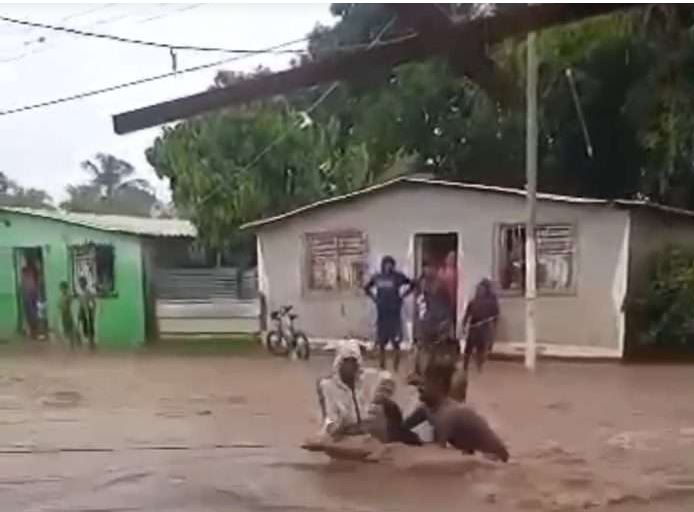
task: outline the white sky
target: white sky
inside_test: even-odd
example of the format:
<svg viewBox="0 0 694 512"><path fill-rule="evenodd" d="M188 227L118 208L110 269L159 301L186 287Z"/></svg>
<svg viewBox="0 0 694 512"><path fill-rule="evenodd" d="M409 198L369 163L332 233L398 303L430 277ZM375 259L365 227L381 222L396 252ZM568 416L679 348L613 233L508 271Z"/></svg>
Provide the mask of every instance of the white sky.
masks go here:
<svg viewBox="0 0 694 512"><path fill-rule="evenodd" d="M264 55L246 59L223 66L32 111L0 117L0 169L21 185L46 189L55 199L63 198L65 185L84 181L86 176L78 164L98 152L111 153L132 163L140 176L150 180L161 197L169 197L167 184L158 180L144 158L144 151L161 129L155 128L123 136L114 135L111 116L116 113L201 91L209 87L218 69L250 70L261 64L276 69L288 66L290 56ZM184 11L186 4L90 4L0 5L0 15L127 37L168 43L233 48L259 49L303 37L318 23L332 24L328 4L201 4ZM150 48L23 27L0 21L0 111L171 71L171 60L167 49ZM223 59L229 54L185 51L178 54L178 69ZM46 42L36 42L42 36Z"/></svg>

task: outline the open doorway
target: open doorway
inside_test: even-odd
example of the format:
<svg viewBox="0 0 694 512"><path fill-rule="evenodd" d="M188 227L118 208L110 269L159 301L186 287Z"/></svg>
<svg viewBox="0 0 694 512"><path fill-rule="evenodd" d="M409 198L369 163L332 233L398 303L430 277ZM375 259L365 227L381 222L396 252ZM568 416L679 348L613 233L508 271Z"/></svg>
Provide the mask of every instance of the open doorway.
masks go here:
<svg viewBox="0 0 694 512"><path fill-rule="evenodd" d="M457 326L458 296L458 233L416 233L415 238L415 273L418 279L422 274L423 267L425 263L435 270L436 274L448 292L452 307L454 325ZM418 319L415 314L415 325Z"/></svg>
<svg viewBox="0 0 694 512"><path fill-rule="evenodd" d="M45 278L42 251L40 247L27 247L15 249L15 271L17 280L19 303L18 330L33 339L44 338L47 332Z"/></svg>

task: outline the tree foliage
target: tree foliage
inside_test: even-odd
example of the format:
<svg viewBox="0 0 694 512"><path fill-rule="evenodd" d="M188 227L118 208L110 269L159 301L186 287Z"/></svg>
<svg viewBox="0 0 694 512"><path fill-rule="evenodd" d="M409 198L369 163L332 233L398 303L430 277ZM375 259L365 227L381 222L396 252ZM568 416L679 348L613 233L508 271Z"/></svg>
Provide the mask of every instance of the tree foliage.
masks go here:
<svg viewBox="0 0 694 512"><path fill-rule="evenodd" d="M694 251L672 246L661 252L655 259L649 287L646 297L646 311L648 326L642 341L644 345L652 345L677 351L687 350L694 351L694 327L691 312L694 308Z"/></svg>
<svg viewBox="0 0 694 512"><path fill-rule="evenodd" d="M98 153L93 160L87 160L82 163L82 168L90 177L88 182L77 185L69 185L66 189L69 198L60 205L68 211L79 212L89 212L107 214L121 214L147 217L151 216L153 208L159 204L151 186L146 180L134 178L135 170L131 164L112 155L102 153Z"/></svg>
<svg viewBox="0 0 694 512"><path fill-rule="evenodd" d="M256 105L252 116L224 112L168 127L147 152L147 158L161 177L169 178L175 204L191 212L191 217L212 244L221 246L241 224L261 216L276 213L316 199L360 187L369 182L369 157L363 145L353 145L343 150L336 150L340 126L334 121L318 125L304 119L292 108L279 109L273 104Z"/></svg>
<svg viewBox="0 0 694 512"><path fill-rule="evenodd" d="M0 206L25 207L41 209L53 209L52 199L48 193L42 190L33 188L26 188L19 185L14 181L8 178L5 173L0 172Z"/></svg>
<svg viewBox="0 0 694 512"><path fill-rule="evenodd" d="M518 187L524 185L524 143L525 111L501 106L477 85L459 74L443 59L401 65L397 70L360 73L323 98L330 84L180 123L165 129L146 155L161 177L170 178L175 204L191 212L192 218L214 243L222 243L240 223L381 180L393 169L426 170L448 179ZM540 189L551 192L604 198L641 197L680 207L694 207L694 95L693 10L688 6L659 5L596 18L543 32L539 38L540 76ZM333 27L317 27L310 35L308 60L316 60L380 38L381 43L410 32L408 28L393 22L392 11L379 4L333 4L330 9L339 19ZM522 97L525 78L525 46L523 40L509 40L489 50L489 55L511 78ZM502 6L451 4L451 13L458 18L486 15ZM215 86L224 86L245 76L222 73ZM412 165L393 165L405 156ZM311 124L301 112L310 109Z"/></svg>

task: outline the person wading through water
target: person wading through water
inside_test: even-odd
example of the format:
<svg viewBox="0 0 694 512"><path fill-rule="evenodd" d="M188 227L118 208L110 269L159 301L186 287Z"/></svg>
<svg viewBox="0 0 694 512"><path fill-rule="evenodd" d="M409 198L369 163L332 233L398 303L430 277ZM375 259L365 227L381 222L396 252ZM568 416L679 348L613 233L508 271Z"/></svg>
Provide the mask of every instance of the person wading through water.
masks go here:
<svg viewBox="0 0 694 512"><path fill-rule="evenodd" d="M473 454L478 451L492 458L506 462L509 458L509 452L501 439L490 427L486 420L472 409L451 398L450 394L453 375L456 369L450 362L433 362L426 369L418 387L421 404L404 422L402 426L403 430L409 430L426 421L432 425L434 432L434 440L441 448L450 445L467 454Z"/></svg>
<svg viewBox="0 0 694 512"><path fill-rule="evenodd" d="M422 275L417 283L417 290L416 307L417 319L415 333L415 362L413 371L407 378L408 384L418 386L422 378L422 373L429 364L442 363L452 364L456 367L450 394L451 398L462 402L466 400L468 385L466 372L458 364L460 356L460 346L455 334L455 301L451 300L450 289L433 266L426 261L423 265Z"/></svg>
<svg viewBox="0 0 694 512"><path fill-rule="evenodd" d="M392 344L394 351L394 359L393 364L395 373L399 370L400 354L400 344L402 337L401 312L403 299L414 290L414 282L402 273L396 270L396 262L392 256L384 256L381 262L381 272L373 276L368 282L364 288L365 293L375 302L377 309L377 343L379 347L379 358L381 370L386 368L386 349L388 344Z"/></svg>
<svg viewBox="0 0 694 512"><path fill-rule="evenodd" d="M499 306L497 297L492 288L492 283L487 279L482 279L477 286L474 298L467 306L463 320L463 329L466 334L463 369L467 371L470 360L474 351L477 369L481 372L488 354L492 347L499 315Z"/></svg>
<svg viewBox="0 0 694 512"><path fill-rule="evenodd" d="M437 275L435 268L427 262L423 262L422 276L417 280L416 303L417 322L415 324L415 357L414 374L419 375L427 365L434 352L445 351L452 347L454 352L457 343L453 338L453 328L455 315L454 306L444 283Z"/></svg>

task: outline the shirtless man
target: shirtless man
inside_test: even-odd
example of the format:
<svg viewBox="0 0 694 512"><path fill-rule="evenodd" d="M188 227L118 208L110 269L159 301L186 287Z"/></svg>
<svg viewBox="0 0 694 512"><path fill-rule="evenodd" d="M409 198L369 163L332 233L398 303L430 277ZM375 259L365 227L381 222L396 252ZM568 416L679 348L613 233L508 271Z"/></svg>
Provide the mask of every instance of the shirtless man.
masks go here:
<svg viewBox="0 0 694 512"><path fill-rule="evenodd" d="M508 462L509 454L507 448L495 432L491 429L486 420L470 408L449 397L454 369L453 364L442 362L437 362L428 366L418 387L422 405L415 410L403 423L403 429L410 430L425 421L429 421L433 427L435 442L444 448L449 444L465 453L471 454L478 451L490 457L504 462Z"/></svg>

